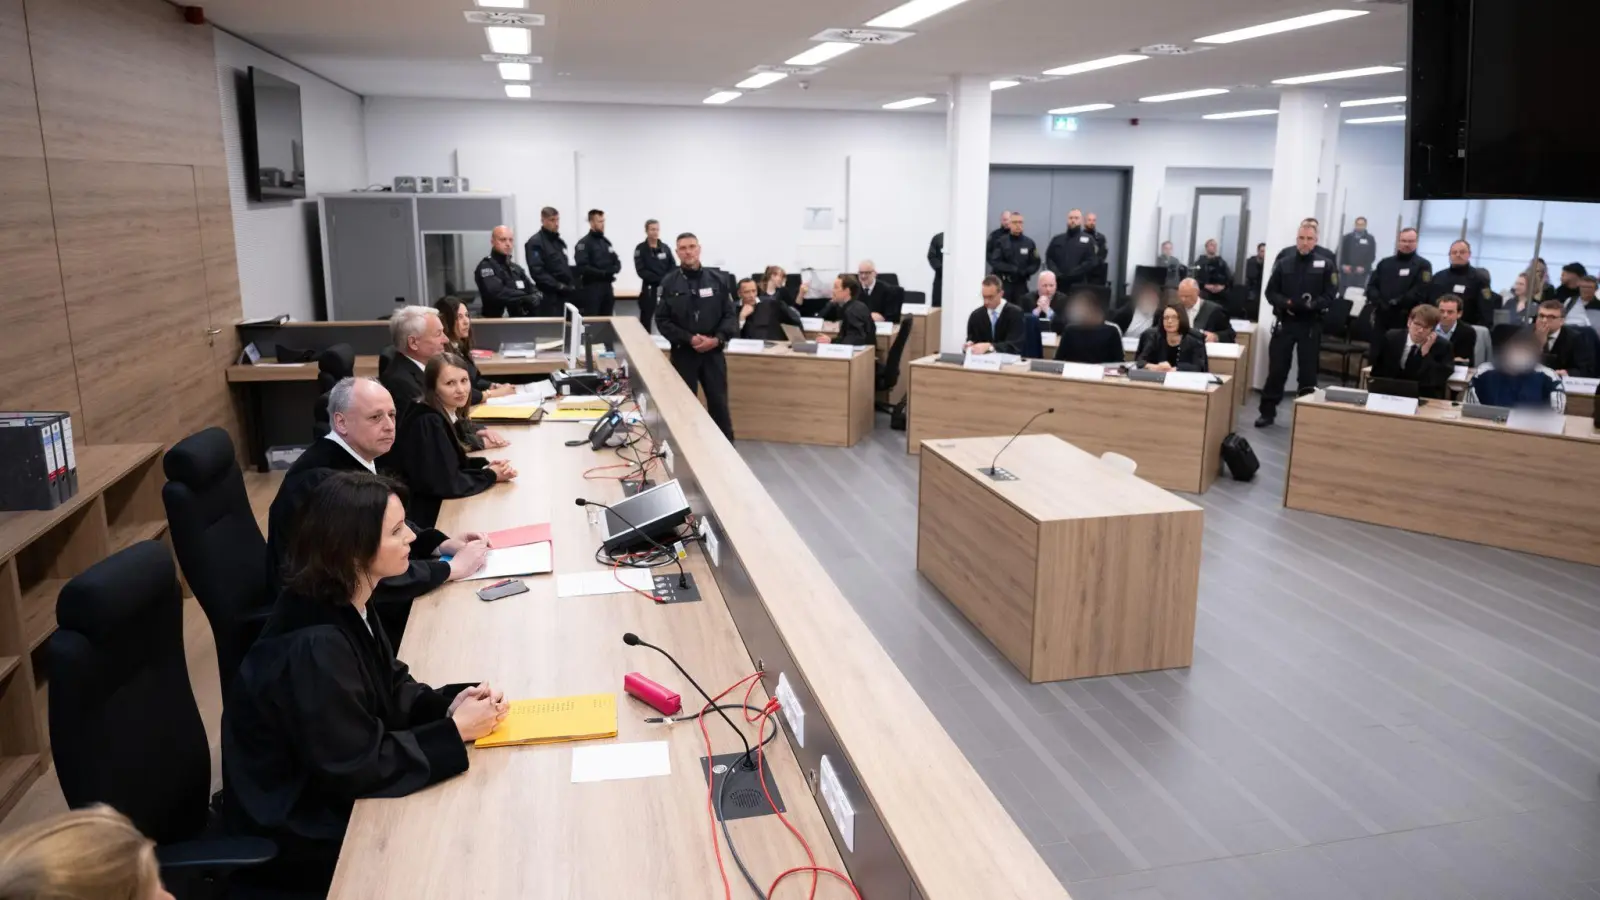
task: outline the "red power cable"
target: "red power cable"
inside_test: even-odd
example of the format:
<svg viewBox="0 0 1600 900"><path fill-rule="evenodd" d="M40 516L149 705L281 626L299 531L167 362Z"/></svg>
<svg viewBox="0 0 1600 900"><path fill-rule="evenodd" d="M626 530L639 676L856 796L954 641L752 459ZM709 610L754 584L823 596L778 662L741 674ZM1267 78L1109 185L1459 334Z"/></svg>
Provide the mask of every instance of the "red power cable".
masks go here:
<svg viewBox="0 0 1600 900"><path fill-rule="evenodd" d="M665 601L661 596L643 591L624 581L620 577L620 562L614 559L612 562L612 568L614 579L620 584L656 603L664 603ZM638 554L629 554L630 557ZM647 569L642 571L651 571Z"/></svg>
<svg viewBox="0 0 1600 900"><path fill-rule="evenodd" d="M715 780L711 768L714 754L704 717L718 701L746 682L760 677L762 673L757 671L733 684L713 698L711 702L706 704L696 717L705 743L708 769L707 774L707 808L714 851L724 890L725 900L731 900L731 888L720 851L720 843L717 836L717 823L713 801L712 786Z"/></svg>
<svg viewBox="0 0 1600 900"><path fill-rule="evenodd" d="M806 855L808 863L807 868L816 869L816 859L808 843L800 833L777 807L768 790L764 773L764 753L757 753L758 781L761 785L762 791L774 813L801 845ZM765 737L764 732L768 719L782 706L777 699L771 698L757 718L758 726L758 748ZM813 881L807 900L814 900L819 881L819 875L813 871ZM769 900L772 892L770 888L768 894Z"/></svg>

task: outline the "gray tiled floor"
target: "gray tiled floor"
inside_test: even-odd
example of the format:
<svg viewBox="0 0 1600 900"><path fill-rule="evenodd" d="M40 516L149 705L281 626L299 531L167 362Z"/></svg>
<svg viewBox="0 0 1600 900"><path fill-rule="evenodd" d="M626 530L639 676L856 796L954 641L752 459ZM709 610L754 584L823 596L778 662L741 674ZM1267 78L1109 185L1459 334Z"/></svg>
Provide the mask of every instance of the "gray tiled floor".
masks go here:
<svg viewBox="0 0 1600 900"><path fill-rule="evenodd" d="M1282 509L1288 423L1263 433L1244 426L1264 465L1255 483L1220 482L1197 500L1207 512L1195 662L1191 669L1030 686L915 571L917 462L880 415L878 432L848 450L742 442L737 445L817 556L1076 900L1228 898L1600 898L1600 570Z"/></svg>

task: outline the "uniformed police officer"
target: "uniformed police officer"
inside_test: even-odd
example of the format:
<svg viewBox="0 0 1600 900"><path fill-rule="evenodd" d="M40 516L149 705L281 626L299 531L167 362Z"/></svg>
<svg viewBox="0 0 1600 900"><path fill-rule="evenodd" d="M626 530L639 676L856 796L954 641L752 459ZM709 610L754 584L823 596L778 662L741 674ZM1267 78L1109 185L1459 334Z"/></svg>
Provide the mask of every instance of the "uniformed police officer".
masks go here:
<svg viewBox="0 0 1600 900"><path fill-rule="evenodd" d="M1431 261L1417 255L1418 232L1413 228L1405 228L1397 237L1395 254L1380 261L1373 267L1366 285L1365 297L1373 312L1373 348L1377 348L1381 339L1390 329L1404 327L1413 308L1420 304L1434 302L1431 294L1432 266Z"/></svg>
<svg viewBox="0 0 1600 900"><path fill-rule="evenodd" d="M1027 292L1030 278L1041 267L1035 242L1023 234L1024 216L1019 212L1014 212L1010 215L1008 232L999 236L994 242L989 257L991 272L1001 279L1006 300L1020 307L1022 299Z"/></svg>
<svg viewBox="0 0 1600 900"><path fill-rule="evenodd" d="M1063 295L1070 295L1078 286L1087 283L1099 260L1095 236L1085 231L1081 211L1075 208L1068 211L1066 231L1053 237L1047 246L1045 262L1051 272L1055 273L1058 288Z"/></svg>
<svg viewBox="0 0 1600 900"><path fill-rule="evenodd" d="M1466 240L1457 240L1451 246L1449 252L1450 266L1434 274L1431 302L1437 302L1437 298L1443 294L1452 293L1461 298L1463 303L1463 320L1470 325L1493 326L1493 311L1496 305L1494 295L1486 273L1471 265L1471 246Z"/></svg>
<svg viewBox="0 0 1600 900"><path fill-rule="evenodd" d="M1231 308L1227 296L1228 289L1234 280L1231 269L1225 260L1220 257L1218 241L1214 238L1206 240L1203 254L1195 260L1193 277L1202 289L1204 298L1217 303L1225 309Z"/></svg>
<svg viewBox="0 0 1600 900"><path fill-rule="evenodd" d="M1368 223L1366 217L1357 217L1354 224L1354 230L1341 240L1338 258L1342 274L1342 281L1346 286L1364 287L1370 278L1377 249L1376 241L1367 230Z"/></svg>
<svg viewBox="0 0 1600 900"><path fill-rule="evenodd" d="M730 442L735 438L728 403L727 368L723 350L727 343L738 336L738 315L727 277L718 270L703 268L700 262L700 245L696 236L686 232L676 238L676 250L680 266L662 278L656 324L659 332L670 344L670 358L674 367L684 379L691 392L704 388L708 413Z"/></svg>
<svg viewBox="0 0 1600 900"><path fill-rule="evenodd" d="M660 226L658 220L650 219L645 224L646 240L637 245L634 251L634 262L636 273L641 281L639 304L641 324L649 331L654 322L661 281L676 265L676 260L670 247L660 240Z"/></svg>
<svg viewBox="0 0 1600 900"><path fill-rule="evenodd" d="M1299 393L1303 395L1315 390L1318 369L1322 313L1336 297L1339 282L1336 260L1317 245L1317 227L1303 223L1297 233L1296 243L1288 255L1281 254L1274 266L1265 291L1276 317L1269 344L1269 372L1261 395L1260 414L1254 425L1259 428L1274 424L1277 407L1282 398L1291 363L1297 360Z"/></svg>
<svg viewBox="0 0 1600 900"><path fill-rule="evenodd" d="M476 267L475 279L482 302L482 316L489 318L500 318L508 309L513 317L533 316L540 296L527 272L511 258L514 245L513 233L509 227L502 225L494 228L491 234L491 254L480 261Z"/></svg>
<svg viewBox="0 0 1600 900"><path fill-rule="evenodd" d="M571 268L566 256L566 243L559 233L560 215L554 207L544 207L541 211L541 229L525 243L525 256L528 270L541 293L546 297L538 314L545 316L561 316L563 304L582 305Z"/></svg>
<svg viewBox="0 0 1600 900"><path fill-rule="evenodd" d="M605 236L605 213L601 210L593 209L588 212L589 233L576 244L574 250L574 270L582 300L581 311L584 316L611 316L614 310L615 300L613 285L621 265L610 241Z"/></svg>

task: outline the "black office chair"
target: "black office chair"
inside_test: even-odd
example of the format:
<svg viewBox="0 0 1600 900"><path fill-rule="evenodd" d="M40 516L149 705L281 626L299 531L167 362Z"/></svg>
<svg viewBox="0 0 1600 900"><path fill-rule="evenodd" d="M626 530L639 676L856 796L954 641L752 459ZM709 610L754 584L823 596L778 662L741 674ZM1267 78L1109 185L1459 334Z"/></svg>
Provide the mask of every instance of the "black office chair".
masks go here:
<svg viewBox="0 0 1600 900"><path fill-rule="evenodd" d="M878 280L886 284L898 287L900 286L897 273L889 272L880 272L877 276Z"/></svg>
<svg viewBox="0 0 1600 900"><path fill-rule="evenodd" d="M897 333L884 360L875 365L875 390L879 392L892 393L898 382L904 350L916 321L916 317L904 317L901 322ZM904 430L906 421L906 398L903 397L898 403L875 403L875 410L889 414L891 427L896 430Z"/></svg>
<svg viewBox="0 0 1600 900"><path fill-rule="evenodd" d="M906 305L925 305L927 302L927 296L926 292L907 289L904 293L904 298L903 303Z"/></svg>
<svg viewBox="0 0 1600 900"><path fill-rule="evenodd" d="M353 376L355 355L350 345L342 343L327 348L318 357L319 374L317 379L319 394L313 405L313 436L319 439L326 436L332 429L327 407L329 394L334 386L344 378Z"/></svg>
<svg viewBox="0 0 1600 900"><path fill-rule="evenodd" d="M266 544L251 508L233 446L226 431L215 426L181 440L164 455L163 468L168 481L161 490L176 555L191 589L208 619L213 633L224 699L246 653L258 636L274 600L267 595Z"/></svg>
<svg viewBox="0 0 1600 900"><path fill-rule="evenodd" d="M387 368L394 358L396 353L396 349L392 344L384 348L380 353L378 357L378 377L382 377Z"/></svg>
<svg viewBox="0 0 1600 900"><path fill-rule="evenodd" d="M1338 296L1325 310L1322 322L1321 352L1338 354L1340 358L1340 384L1347 387L1351 378L1350 359L1362 359L1368 351L1368 344L1354 339L1351 330L1353 302L1346 297Z"/></svg>
<svg viewBox="0 0 1600 900"><path fill-rule="evenodd" d="M72 809L104 802L128 816L142 832L155 841L164 883L180 899L218 896L233 871L265 862L276 856L276 845L261 838L227 836L209 807L210 755L205 729L191 687L184 654L181 592L171 555L162 543L144 540L93 565L62 587L57 607L58 628L47 645L50 680L48 716L54 762L65 799Z"/></svg>

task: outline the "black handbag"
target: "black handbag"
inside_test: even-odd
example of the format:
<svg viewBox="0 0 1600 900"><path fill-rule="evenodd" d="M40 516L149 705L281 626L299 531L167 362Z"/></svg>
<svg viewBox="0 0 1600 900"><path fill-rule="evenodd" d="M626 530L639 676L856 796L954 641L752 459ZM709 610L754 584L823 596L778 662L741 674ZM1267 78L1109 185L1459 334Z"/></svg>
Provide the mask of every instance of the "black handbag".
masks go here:
<svg viewBox="0 0 1600 900"><path fill-rule="evenodd" d="M1235 433L1231 433L1223 439L1221 447L1221 459L1227 467L1232 478L1237 481L1251 481L1261 466L1251 446L1247 440Z"/></svg>

